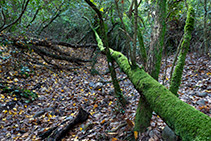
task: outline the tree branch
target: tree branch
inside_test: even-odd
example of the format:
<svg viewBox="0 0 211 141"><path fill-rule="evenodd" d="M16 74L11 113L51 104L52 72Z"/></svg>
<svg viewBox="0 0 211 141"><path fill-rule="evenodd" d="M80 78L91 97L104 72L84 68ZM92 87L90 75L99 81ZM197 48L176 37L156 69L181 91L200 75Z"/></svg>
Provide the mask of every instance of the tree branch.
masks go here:
<svg viewBox="0 0 211 141"><path fill-rule="evenodd" d="M26 27L27 28L31 25L36 18L36 17L39 12L40 8L39 7L36 11L36 12L33 17L33 18L30 22Z"/></svg>
<svg viewBox="0 0 211 141"><path fill-rule="evenodd" d="M0 32L10 27L19 21L22 17L26 10L27 6L30 1L31 0L27 0L27 1L21 13L17 19L11 23L5 26L0 29ZM24 6L24 3L23 4Z"/></svg>
<svg viewBox="0 0 211 141"><path fill-rule="evenodd" d="M3 21L3 25L0 27L0 32L1 30L5 25L6 23L6 18L2 7L1 12ZM1 8L1 7L0 6L0 8Z"/></svg>

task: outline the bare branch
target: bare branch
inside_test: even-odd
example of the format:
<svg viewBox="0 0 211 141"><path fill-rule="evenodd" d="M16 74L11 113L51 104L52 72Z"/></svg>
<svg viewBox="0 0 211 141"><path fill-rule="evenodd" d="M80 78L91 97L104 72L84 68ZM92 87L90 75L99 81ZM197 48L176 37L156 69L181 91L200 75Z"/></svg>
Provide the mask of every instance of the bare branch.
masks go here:
<svg viewBox="0 0 211 141"><path fill-rule="evenodd" d="M34 15L32 20L31 21L26 27L27 28L31 25L36 18L37 15L40 9L39 7L36 11L36 13Z"/></svg>
<svg viewBox="0 0 211 141"><path fill-rule="evenodd" d="M1 30L5 25L6 23L6 18L4 13L3 8L0 7L1 8L1 12L3 21L3 24L0 28L0 32Z"/></svg>
<svg viewBox="0 0 211 141"><path fill-rule="evenodd" d="M27 1L21 13L17 19L11 23L3 27L2 28L1 30L0 28L0 32L10 27L19 21L22 17L26 10L27 6L30 1L31 0L27 0ZM24 3L23 4L24 6Z"/></svg>
<svg viewBox="0 0 211 141"><path fill-rule="evenodd" d="M132 37L130 36L128 32L121 28L118 28L126 34L124 35L127 35L132 42L134 41Z"/></svg>

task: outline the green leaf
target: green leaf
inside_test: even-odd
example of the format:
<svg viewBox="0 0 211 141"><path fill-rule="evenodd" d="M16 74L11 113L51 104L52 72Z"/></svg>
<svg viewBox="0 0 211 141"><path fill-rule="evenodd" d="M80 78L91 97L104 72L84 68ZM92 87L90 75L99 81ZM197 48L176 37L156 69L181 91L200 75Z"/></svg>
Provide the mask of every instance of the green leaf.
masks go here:
<svg viewBox="0 0 211 141"><path fill-rule="evenodd" d="M100 11L103 12L105 11L103 9L105 8L101 8Z"/></svg>

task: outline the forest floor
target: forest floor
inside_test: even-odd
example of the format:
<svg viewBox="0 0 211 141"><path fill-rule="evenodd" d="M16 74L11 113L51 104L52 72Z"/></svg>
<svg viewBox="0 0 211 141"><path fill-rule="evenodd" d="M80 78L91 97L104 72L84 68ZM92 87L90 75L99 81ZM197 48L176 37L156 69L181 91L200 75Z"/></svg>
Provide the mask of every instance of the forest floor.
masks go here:
<svg viewBox="0 0 211 141"><path fill-rule="evenodd" d="M34 53L29 54L24 54L19 51L13 52L4 53L0 61L0 81L6 83L9 87L15 86L24 89L28 89L38 94L38 98L28 103L26 99L22 99L13 93L2 93L3 89L0 89L0 140L40 140L39 134L59 124L67 119L72 119L77 115L79 106L91 114L87 121L74 127L63 140L110 140L114 141L121 140L131 140L133 133L134 120L139 98L139 94L134 88L132 84L128 79L125 79L126 75L116 68L119 79L123 79L120 84L122 90L124 95L128 99L129 103L124 110L113 94L113 87L111 83L101 83L101 81L111 81L110 74L104 74L107 69L107 64L105 56L99 55L97 61L96 68L102 76L90 74L91 65L87 63L83 66L77 69L67 70L58 70L51 68L38 56ZM188 53L181 86L179 91L180 99L211 117L211 63L210 58L203 57L199 57L194 53ZM140 140L147 141L158 141L162 140L161 134L166 124L153 112L150 126L145 133L140 136ZM167 66L164 59L162 63L162 70L160 76L160 83L164 83L168 88L169 78L169 74L172 64L174 55L167 58ZM71 65L66 62L52 60L56 64ZM85 55L90 54L90 49L85 49L81 55ZM166 70L166 77L163 79L165 68Z"/></svg>

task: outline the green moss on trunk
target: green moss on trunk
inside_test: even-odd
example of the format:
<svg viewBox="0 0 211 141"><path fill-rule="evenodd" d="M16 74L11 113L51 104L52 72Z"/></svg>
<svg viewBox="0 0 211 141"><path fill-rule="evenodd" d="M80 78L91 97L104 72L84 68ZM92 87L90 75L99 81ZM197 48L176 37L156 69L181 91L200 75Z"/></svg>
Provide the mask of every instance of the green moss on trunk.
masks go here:
<svg viewBox="0 0 211 141"><path fill-rule="evenodd" d="M140 97L138 106L136 112L135 120L135 124L134 131L144 132L146 129L146 128L150 126L150 123L152 115L152 108L151 110L150 106L143 95L140 96Z"/></svg>
<svg viewBox="0 0 211 141"><path fill-rule="evenodd" d="M116 76L116 72L114 68L114 61L112 57L111 56L110 51L108 45L109 47L108 39L107 35L108 29L107 25L105 24L101 13L99 9L97 8L95 4L91 3L93 2L89 0L85 0L92 8L96 13L97 14L99 19L100 19L100 25L102 34L104 38L102 41L95 29L92 26L90 22L89 20L89 22L92 29L95 33L97 42L100 49L100 51L104 51L106 54L107 60L109 71L110 71L113 84L116 97L118 98L120 102L123 106L124 107L126 106L126 102L127 102L122 93L120 87L119 83ZM103 41L104 41L105 46L106 48L104 49L103 45Z"/></svg>
<svg viewBox="0 0 211 141"><path fill-rule="evenodd" d="M186 23L184 31L184 39L181 46L181 50L179 56L177 64L174 71L173 76L171 80L170 91L174 94L178 96L178 94L177 94L181 81L183 70L185 63L186 55L188 51L191 38L191 34L194 28L194 11L192 7L190 7L188 11L187 20L186 18Z"/></svg>
<svg viewBox="0 0 211 141"><path fill-rule="evenodd" d="M111 58L111 54L109 48L104 48L103 43L99 36L97 32L93 29L93 30L95 33L96 38L100 51L105 52L106 52L107 59L109 70L111 73L112 82L114 87L115 95L119 100L119 102L123 105L121 106L125 107L127 103L127 101L124 96L122 92L118 81L116 76L116 72L113 66L114 66L113 62L114 63L112 56Z"/></svg>
<svg viewBox="0 0 211 141"><path fill-rule="evenodd" d="M110 49L111 55L116 61L120 67L127 75L138 91L142 93L146 99L153 111L154 111L168 124L170 128L174 129L175 133L181 137L184 141L195 140L211 140L211 118L187 104L179 99L166 88L160 84L142 69L138 67L131 69L127 59L122 53Z"/></svg>

